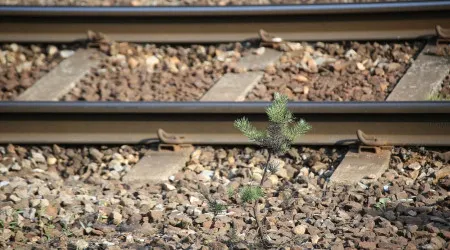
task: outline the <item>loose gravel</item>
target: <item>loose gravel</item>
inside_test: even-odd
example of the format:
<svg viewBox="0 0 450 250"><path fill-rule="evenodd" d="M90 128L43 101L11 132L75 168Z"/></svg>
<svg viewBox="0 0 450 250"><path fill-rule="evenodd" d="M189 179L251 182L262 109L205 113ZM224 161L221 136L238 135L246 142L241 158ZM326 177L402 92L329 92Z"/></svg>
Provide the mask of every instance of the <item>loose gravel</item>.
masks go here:
<svg viewBox="0 0 450 250"><path fill-rule="evenodd" d="M254 46L250 43L240 44L242 43L212 45L208 46L199 45L181 46L159 46L152 44L137 44L108 42L102 39L100 49L109 56L102 60L100 67L93 69L91 73L82 79L74 89L60 100L67 101L192 101L199 100L207 90L227 72L232 72L237 60L247 53L251 53L250 49Z"/></svg>
<svg viewBox="0 0 450 250"><path fill-rule="evenodd" d="M0 44L0 100L12 100L34 84L38 80L61 62L63 59L68 57L73 54L73 46L58 47L54 45L20 45L13 43L9 44Z"/></svg>
<svg viewBox="0 0 450 250"><path fill-rule="evenodd" d="M308 101L384 101L411 64L423 45L421 42L399 42L385 43L371 42L361 43L357 42L331 43L318 42L314 44L302 43L291 43L290 50L280 60L278 64L266 68L264 76L262 80L247 97L247 101L271 101L275 92L285 93L291 100Z"/></svg>
<svg viewBox="0 0 450 250"><path fill-rule="evenodd" d="M268 5L275 4L273 5L294 4L314 4L337 3L360 3L383 2L390 2L411 1L413 0L89 0L85 1L73 0L0 0L0 5L24 5L28 6L32 5L43 6L215 6L238 5Z"/></svg>
<svg viewBox="0 0 450 250"><path fill-rule="evenodd" d="M77 86L60 100L65 101L197 101L226 73L235 73L254 70L237 68L236 63L240 58L247 55L265 52L254 43L242 43L211 45L169 46L159 46L152 44L117 43L109 41L103 37L94 37L99 48L109 56L102 61L101 65L81 80ZM358 43L359 42L331 43L318 42L314 44L304 43L291 43L290 48L275 65L268 66L261 82L247 95L247 101L271 101L275 92L283 93L292 100L309 101L384 101L411 63L423 44L419 42L401 42L381 44L376 42Z"/></svg>
<svg viewBox="0 0 450 250"><path fill-rule="evenodd" d="M212 228L212 214L207 211L207 203L198 188L206 189L214 199L231 204L238 202L240 197L228 195L230 189L236 189L261 177L261 165L267 157L267 151L253 148L200 147L195 150L185 168L161 184L147 184L143 186L130 186L119 180L147 150L142 147L100 147L28 146L6 145L0 147L0 194L1 246L6 249L19 249L33 246L42 249L56 248L69 249L246 249L257 243L253 220L249 215L250 208L230 205L225 213L218 216ZM450 240L450 154L443 149L394 148L389 170L378 180L367 179L354 186L330 187L327 181L345 153L345 148L304 148L292 148L287 154L279 158L283 166L264 183L265 198L260 208L269 237L273 243L289 242L283 249L448 249Z"/></svg>
<svg viewBox="0 0 450 250"><path fill-rule="evenodd" d="M450 75L448 75L443 81L441 89L439 93L435 99L440 100L450 100Z"/></svg>

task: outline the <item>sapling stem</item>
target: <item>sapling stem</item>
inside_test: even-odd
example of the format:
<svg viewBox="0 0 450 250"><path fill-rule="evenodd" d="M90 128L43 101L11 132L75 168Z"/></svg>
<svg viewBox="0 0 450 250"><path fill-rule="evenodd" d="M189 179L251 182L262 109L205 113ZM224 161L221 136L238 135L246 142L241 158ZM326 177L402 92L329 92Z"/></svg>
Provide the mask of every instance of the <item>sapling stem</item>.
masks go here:
<svg viewBox="0 0 450 250"><path fill-rule="evenodd" d="M269 151L268 159L265 165L264 170L261 181L260 182L260 186L262 187L265 180L265 178L267 174L268 167L272 157L272 153L273 152Z"/></svg>

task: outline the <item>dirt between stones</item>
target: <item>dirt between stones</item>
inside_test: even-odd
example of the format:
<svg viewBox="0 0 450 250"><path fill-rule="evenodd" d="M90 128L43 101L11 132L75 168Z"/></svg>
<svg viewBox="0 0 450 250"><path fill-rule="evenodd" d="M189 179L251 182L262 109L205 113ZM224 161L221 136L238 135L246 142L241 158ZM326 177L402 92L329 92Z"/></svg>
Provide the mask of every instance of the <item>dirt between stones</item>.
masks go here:
<svg viewBox="0 0 450 250"><path fill-rule="evenodd" d="M257 179L267 155L266 151L253 148L198 147L183 170L157 185L129 186L119 180L148 149L144 147L74 147L50 146L28 147L13 145L0 146L0 243L3 248L19 249L33 247L37 249L230 249L258 249L254 220L249 216L250 208L232 205L239 203L239 197L227 195L230 188L236 189ZM346 152L346 148L317 148L299 147L278 158L285 164L264 185L265 198L261 201L261 216L272 243L289 242L277 249L447 249L450 243L449 162L444 152L449 149L404 148L394 147L389 169L377 180L366 179L354 186L330 187L326 182ZM218 215L215 227L211 228L212 214L208 212L207 203L199 192L198 183L203 183L213 198L229 204L225 214Z"/></svg>
<svg viewBox="0 0 450 250"><path fill-rule="evenodd" d="M57 66L59 62L73 54L73 48L53 45L20 45L13 43L9 44L0 44L0 100L12 100L34 84L38 80L52 69Z"/></svg>

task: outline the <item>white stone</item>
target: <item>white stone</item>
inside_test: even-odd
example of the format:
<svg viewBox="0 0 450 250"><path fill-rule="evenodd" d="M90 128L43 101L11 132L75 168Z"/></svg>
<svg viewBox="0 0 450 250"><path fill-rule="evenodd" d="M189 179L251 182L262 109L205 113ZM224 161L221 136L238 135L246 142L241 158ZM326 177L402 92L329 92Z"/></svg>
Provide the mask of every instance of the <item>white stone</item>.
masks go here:
<svg viewBox="0 0 450 250"><path fill-rule="evenodd" d="M150 56L146 58L146 64L150 67L155 67L153 66L157 64L161 61L155 56Z"/></svg>
<svg viewBox="0 0 450 250"><path fill-rule="evenodd" d="M64 50L60 51L60 56L63 58L67 58L71 56L75 53L73 50Z"/></svg>
<svg viewBox="0 0 450 250"><path fill-rule="evenodd" d="M299 225L293 228L293 232L297 235L301 235L305 234L306 230L306 226L302 225Z"/></svg>
<svg viewBox="0 0 450 250"><path fill-rule="evenodd" d="M89 243L86 241L82 239L79 239L76 243L76 248L80 250L83 250L88 248L89 247Z"/></svg>
<svg viewBox="0 0 450 250"><path fill-rule="evenodd" d="M112 220L113 218L113 223L116 225L120 224L122 221L122 216L119 212L115 211L114 210L112 217L113 217Z"/></svg>
<svg viewBox="0 0 450 250"><path fill-rule="evenodd" d="M420 163L416 162L413 163L408 166L409 169L415 170L419 170L421 167Z"/></svg>
<svg viewBox="0 0 450 250"><path fill-rule="evenodd" d="M47 51L49 56L52 56L58 52L58 48L56 46L52 45L48 47L48 51Z"/></svg>
<svg viewBox="0 0 450 250"><path fill-rule="evenodd" d="M45 157L40 153L38 152L33 151L31 152L32 154L32 158L33 158L35 162L40 163L46 163Z"/></svg>
<svg viewBox="0 0 450 250"><path fill-rule="evenodd" d="M265 47L261 47L257 49L253 52L257 55L261 55L265 53Z"/></svg>
<svg viewBox="0 0 450 250"><path fill-rule="evenodd" d="M16 162L12 164L10 168L12 170L16 171L20 171L22 169L20 165Z"/></svg>
<svg viewBox="0 0 450 250"><path fill-rule="evenodd" d="M19 46L15 43L11 43L13 44L10 44L10 47L11 51L16 52L19 50Z"/></svg>
<svg viewBox="0 0 450 250"><path fill-rule="evenodd" d="M119 161L119 162L123 162L124 160L124 159L123 155L122 155L118 153L114 153L112 157L113 159Z"/></svg>
<svg viewBox="0 0 450 250"><path fill-rule="evenodd" d="M47 164L52 165L56 164L57 160L55 157L50 156L50 157L47 158Z"/></svg>
<svg viewBox="0 0 450 250"><path fill-rule="evenodd" d="M10 200L11 200L17 203L18 202L21 200L20 198L13 194L11 196L10 194L10 198L9 196Z"/></svg>
<svg viewBox="0 0 450 250"><path fill-rule="evenodd" d="M170 191L172 191L176 189L176 187L168 183L164 183L163 186L164 189Z"/></svg>

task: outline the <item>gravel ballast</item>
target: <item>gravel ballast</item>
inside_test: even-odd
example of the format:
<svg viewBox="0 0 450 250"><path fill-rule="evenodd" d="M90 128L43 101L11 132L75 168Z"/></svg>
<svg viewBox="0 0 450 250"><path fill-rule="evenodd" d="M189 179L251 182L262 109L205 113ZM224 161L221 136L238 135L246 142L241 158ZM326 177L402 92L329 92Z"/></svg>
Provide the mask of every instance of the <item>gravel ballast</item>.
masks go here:
<svg viewBox="0 0 450 250"><path fill-rule="evenodd" d="M259 166L266 160L267 152L254 148L242 148L200 147L195 150L185 168L160 184L147 184L143 186L131 186L119 180L145 153L147 148L124 146L117 147L29 146L5 145L0 147L0 218L2 222L0 245L6 249L19 249L33 246L43 249L56 248L85 249L249 249L257 243L255 223L249 214L251 208L231 205L239 201L239 196L229 196L229 192L260 178L261 170ZM288 242L279 249L447 249L450 241L450 211L448 191L450 187L450 169L448 149L394 148L389 168L379 180L365 179L355 186L329 187L327 180L346 152L346 148L304 148L293 148L286 155L279 157L283 166L264 183L265 198L261 201L260 214L272 244ZM199 186L215 199L230 204L225 213L216 217L215 227Z"/></svg>
<svg viewBox="0 0 450 250"><path fill-rule="evenodd" d="M102 60L101 65L81 80L68 94L61 98L62 101L195 101L200 99L206 91L226 73L233 71L233 66L239 58L247 53L253 45L249 43L244 44L238 43L231 44L207 45L173 46L165 45L159 46L152 44L112 43L101 48L108 56Z"/></svg>
<svg viewBox="0 0 450 250"><path fill-rule="evenodd" d="M271 67L267 67L263 78L247 97L247 101L269 101L273 99L273 93L278 92L287 95L290 100L305 101L384 101L411 64L423 45L419 42L398 42L386 43L370 42L362 43L358 42L328 43L318 42L314 44L300 43L295 44L295 50L287 52L280 60L278 64Z"/></svg>
<svg viewBox="0 0 450 250"><path fill-rule="evenodd" d="M385 2L392 2L409 1L407 0L90 0L86 1L70 0L0 0L0 5L21 5L30 6L34 5L39 6L215 6L238 5L273 5L300 4L322 4L339 3L343 4L348 3L362 3Z"/></svg>
<svg viewBox="0 0 450 250"><path fill-rule="evenodd" d="M52 45L20 45L13 43L9 44L0 44L0 100L12 100L34 84L38 80L46 74L52 69L57 66L59 62L73 54L73 46L69 46L69 48L63 48Z"/></svg>
<svg viewBox="0 0 450 250"><path fill-rule="evenodd" d="M62 101L198 101L225 73L237 73L256 70L240 68L237 63L240 58L253 54L264 55L265 48L249 42L217 45L161 46L150 44L116 43L101 37L97 37L100 49L108 55L98 67L80 81L68 94L61 98ZM360 43L356 42L332 43L290 43L288 51L273 65L266 67L263 79L247 96L246 101L272 101L274 92L279 92L288 96L290 100L303 101L384 101L413 61L423 44L418 41L414 42L379 43L375 42Z"/></svg>

